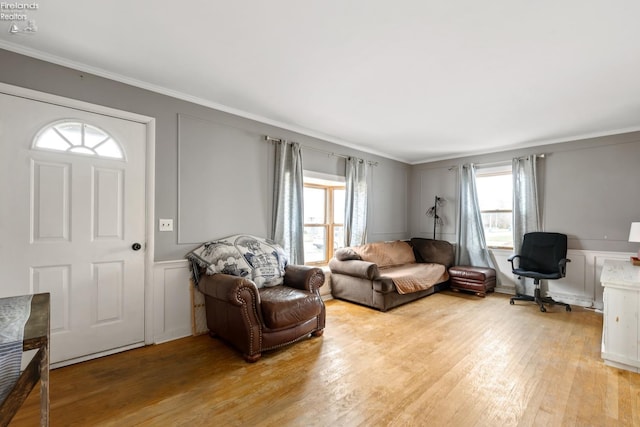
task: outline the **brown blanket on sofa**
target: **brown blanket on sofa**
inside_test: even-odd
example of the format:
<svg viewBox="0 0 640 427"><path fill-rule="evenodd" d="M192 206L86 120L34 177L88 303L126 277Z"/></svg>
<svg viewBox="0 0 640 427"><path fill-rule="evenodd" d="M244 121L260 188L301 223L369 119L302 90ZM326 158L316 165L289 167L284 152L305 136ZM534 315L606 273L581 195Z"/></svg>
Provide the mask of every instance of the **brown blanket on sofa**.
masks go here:
<svg viewBox="0 0 640 427"><path fill-rule="evenodd" d="M391 278L395 285L399 294L405 294L428 289L437 284L446 281L449 277L446 269L444 265L431 263L414 263L395 267L389 267L380 269L380 275Z"/></svg>

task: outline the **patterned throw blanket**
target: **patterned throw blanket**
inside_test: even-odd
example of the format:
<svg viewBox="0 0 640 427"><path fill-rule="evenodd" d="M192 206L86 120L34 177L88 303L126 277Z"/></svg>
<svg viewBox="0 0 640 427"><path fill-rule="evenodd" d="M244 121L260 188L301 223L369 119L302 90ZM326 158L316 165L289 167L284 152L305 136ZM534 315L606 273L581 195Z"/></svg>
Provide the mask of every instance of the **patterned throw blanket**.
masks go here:
<svg viewBox="0 0 640 427"><path fill-rule="evenodd" d="M251 279L259 288L279 285L283 283L284 271L288 263L288 259L282 248L276 243L270 240L248 235L233 235L223 239L207 242L187 254L186 258L191 262L191 269L194 282L197 286L199 279L199 268L205 268L208 275L222 273Z"/></svg>

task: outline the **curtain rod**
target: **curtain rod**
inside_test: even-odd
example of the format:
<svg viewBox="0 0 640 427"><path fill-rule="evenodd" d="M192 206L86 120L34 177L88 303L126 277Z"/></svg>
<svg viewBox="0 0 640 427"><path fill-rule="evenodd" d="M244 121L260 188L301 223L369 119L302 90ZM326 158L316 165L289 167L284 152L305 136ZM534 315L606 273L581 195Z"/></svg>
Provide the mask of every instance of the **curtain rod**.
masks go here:
<svg viewBox="0 0 640 427"><path fill-rule="evenodd" d="M301 144L302 147L306 149L312 150L333 156L347 159L351 157L355 157L329 151ZM264 139L269 142L285 142L285 140L280 138L271 137L265 134ZM371 166L378 166L379 163L376 161L366 160L362 159L365 161Z"/></svg>
<svg viewBox="0 0 640 427"><path fill-rule="evenodd" d="M546 154L544 153L540 153L536 154L532 154L518 157L515 157L510 160L498 161L486 163L475 163L476 166L481 167L487 167L505 165L510 163L514 160L512 159L524 160L531 155L535 155L539 158L545 158Z"/></svg>
<svg viewBox="0 0 640 427"><path fill-rule="evenodd" d="M502 161L498 161L486 163L471 163L474 164L480 167L486 167L503 165L507 164L511 161L509 160L504 160ZM540 158L545 158L547 154L545 153L541 153L537 154L532 154ZM456 169L460 166L458 165L453 165L448 168L449 172ZM529 155L525 156L517 157L518 160L522 160L526 159Z"/></svg>

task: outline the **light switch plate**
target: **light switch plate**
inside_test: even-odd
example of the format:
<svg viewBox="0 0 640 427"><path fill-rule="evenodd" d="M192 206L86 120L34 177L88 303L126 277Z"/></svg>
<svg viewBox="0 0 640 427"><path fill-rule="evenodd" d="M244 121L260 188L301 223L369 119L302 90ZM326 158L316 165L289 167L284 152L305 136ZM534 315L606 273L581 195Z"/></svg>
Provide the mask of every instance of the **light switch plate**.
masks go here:
<svg viewBox="0 0 640 427"><path fill-rule="evenodd" d="M159 231L163 232L164 231L173 231L173 219L159 219Z"/></svg>

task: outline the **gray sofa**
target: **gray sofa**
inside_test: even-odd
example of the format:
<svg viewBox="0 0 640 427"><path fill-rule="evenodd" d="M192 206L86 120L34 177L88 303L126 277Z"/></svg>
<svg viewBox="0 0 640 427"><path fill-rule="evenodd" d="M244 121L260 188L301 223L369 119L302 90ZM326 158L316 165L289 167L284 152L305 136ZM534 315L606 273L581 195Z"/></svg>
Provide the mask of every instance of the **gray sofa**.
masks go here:
<svg viewBox="0 0 640 427"><path fill-rule="evenodd" d="M454 246L446 241L418 238L413 238L409 241L377 242L355 247L338 249L330 261L332 297L360 304L384 311L432 294L448 284L448 268L454 264ZM409 271L420 267L415 263L438 264L444 266L445 273L433 283L426 284L427 288L409 293L400 293L396 287L397 279L393 278L405 268Z"/></svg>

